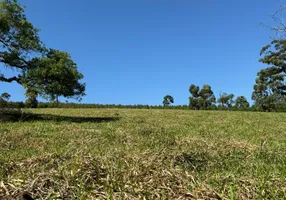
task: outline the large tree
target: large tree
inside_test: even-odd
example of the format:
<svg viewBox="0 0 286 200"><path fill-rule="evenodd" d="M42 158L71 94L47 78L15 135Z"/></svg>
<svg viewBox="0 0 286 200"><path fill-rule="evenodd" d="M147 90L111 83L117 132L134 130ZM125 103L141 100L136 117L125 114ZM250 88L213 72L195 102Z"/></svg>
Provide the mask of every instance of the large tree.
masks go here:
<svg viewBox="0 0 286 200"><path fill-rule="evenodd" d="M257 73L257 77L256 82L254 86L254 91L252 94L252 98L255 102L254 107L260 110L268 111L275 110L285 103L285 79L284 81L285 73L285 62L286 58L285 47L286 40L285 39L286 29L285 18L285 14L286 4L281 4L280 8L272 14L272 17L276 23L276 24L272 26L268 26L278 34L278 40L274 40L268 45L262 48L260 55L264 54L264 57L259 61L261 62L270 65L268 68L264 69Z"/></svg>
<svg viewBox="0 0 286 200"><path fill-rule="evenodd" d="M57 100L60 95L69 98L74 97L78 99L84 95L85 85L79 82L83 77L83 75L77 71L77 66L72 60L69 54L59 51L45 48L39 38L38 31L27 19L25 15L23 6L20 5L17 0L4 0L0 2L0 62L7 68L15 71L16 75L12 77L8 77L1 73L0 74L0 81L5 82L16 82L25 87L27 96L30 97L35 98L39 95L46 97L52 100Z"/></svg>
<svg viewBox="0 0 286 200"><path fill-rule="evenodd" d="M74 63L69 54L65 52L57 51L59 50L50 49L48 53L43 57L39 59L34 59L34 63L29 69L24 71L22 79L24 80L23 86L30 89L29 90L44 97L54 101L58 102L58 97L62 96L66 98L74 98L81 101L81 97L85 94L85 84L79 82L84 76L78 72L76 63Z"/></svg>
<svg viewBox="0 0 286 200"><path fill-rule="evenodd" d="M209 109L216 101L216 99L211 88L211 86L207 85L203 85L203 86L200 90L200 87L193 84L192 84L189 89L189 93L190 92L192 96L189 99L190 104L189 105L191 109L196 109L194 110L203 109Z"/></svg>
<svg viewBox="0 0 286 200"><path fill-rule="evenodd" d="M9 82L15 81L21 84L21 72L25 69L29 68L31 60L35 57L35 55L41 56L45 51L45 49L40 40L38 34L38 30L27 19L24 13L24 8L15 0L5 0L0 3L0 62L4 64L7 68L14 69L20 73L16 76L10 77L6 77L1 72L0 77L0 81Z"/></svg>
<svg viewBox="0 0 286 200"><path fill-rule="evenodd" d="M251 98L255 101L256 106L263 110L271 111L276 109L274 108L285 103L286 97L286 85L285 81L286 69L286 40L273 40L271 44L266 46L262 48L261 53L264 57L260 59L260 62L271 65L257 73L258 77L254 86L254 91Z"/></svg>
<svg viewBox="0 0 286 200"><path fill-rule="evenodd" d="M215 104L216 100L216 99L213 92L211 88L211 86L207 85L203 85L202 89L200 90L199 94L202 99L203 106L202 104L203 109L206 109L211 107L214 102Z"/></svg>

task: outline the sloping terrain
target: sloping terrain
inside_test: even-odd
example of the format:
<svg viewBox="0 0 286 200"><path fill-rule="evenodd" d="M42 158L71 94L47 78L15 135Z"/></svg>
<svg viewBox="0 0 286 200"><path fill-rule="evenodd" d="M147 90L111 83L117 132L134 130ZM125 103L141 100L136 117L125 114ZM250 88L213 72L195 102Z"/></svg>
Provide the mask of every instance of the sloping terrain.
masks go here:
<svg viewBox="0 0 286 200"><path fill-rule="evenodd" d="M42 117L36 117L31 120L24 119L20 122L8 121L0 123L0 196L15 195L25 191L31 193L35 199L260 199L286 199L286 113L265 113L243 112L205 111L153 110L111 109L36 109L27 111Z"/></svg>

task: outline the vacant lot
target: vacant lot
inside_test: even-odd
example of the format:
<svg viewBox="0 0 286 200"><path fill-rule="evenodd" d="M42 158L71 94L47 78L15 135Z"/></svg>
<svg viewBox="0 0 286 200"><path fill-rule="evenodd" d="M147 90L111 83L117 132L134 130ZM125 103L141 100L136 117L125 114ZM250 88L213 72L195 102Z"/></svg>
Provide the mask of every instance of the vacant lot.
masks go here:
<svg viewBox="0 0 286 200"><path fill-rule="evenodd" d="M286 114L280 113L268 113L197 111L154 110L110 109L40 109L28 111L39 114L43 114L41 118L32 121L12 122L0 122L0 196L7 194L13 194L24 190L30 192L39 199L213 199L286 199Z"/></svg>

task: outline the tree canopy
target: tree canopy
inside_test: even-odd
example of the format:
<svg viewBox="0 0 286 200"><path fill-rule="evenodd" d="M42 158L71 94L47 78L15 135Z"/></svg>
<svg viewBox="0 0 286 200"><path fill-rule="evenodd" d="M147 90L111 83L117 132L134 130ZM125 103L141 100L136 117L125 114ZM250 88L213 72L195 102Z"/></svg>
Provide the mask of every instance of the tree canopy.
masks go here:
<svg viewBox="0 0 286 200"><path fill-rule="evenodd" d="M251 106L250 105L246 98L243 96L238 96L235 101L235 108L242 109L242 110L247 109Z"/></svg>
<svg viewBox="0 0 286 200"><path fill-rule="evenodd" d="M0 62L9 69L14 69L17 73L17 75L12 77L7 77L2 73L0 73L0 81L9 83L14 81L25 87L27 96L33 93L34 97L40 96L48 98L52 100L57 100L59 96L70 98L74 97L79 100L85 93L85 84L78 82L83 78L82 74L78 72L77 66L73 61L68 53L57 50L46 48L41 41L38 34L39 30L34 27L32 23L28 21L24 12L24 7L19 4L17 0L3 0L0 4Z"/></svg>
<svg viewBox="0 0 286 200"><path fill-rule="evenodd" d="M0 97L0 108L5 108L7 104L7 103L9 100L11 96L9 93L5 92L1 94Z"/></svg>
<svg viewBox="0 0 286 200"><path fill-rule="evenodd" d="M15 0L5 0L0 3L0 51L0 62L10 68L17 69L19 72L30 67L31 61L31 55L42 54L45 50L45 49L38 36L38 30L27 19L24 12L24 8ZM11 77L5 77L4 74L0 74L0 81L9 82L16 81L21 84L21 73L17 76Z"/></svg>
<svg viewBox="0 0 286 200"><path fill-rule="evenodd" d="M24 71L23 76L23 85L36 93L53 101L58 101L58 97L62 96L66 98L70 98L72 97L80 100L84 94L85 88L85 84L78 82L83 78L82 74L78 72L76 63L74 63L69 54L65 52L57 51L59 50L50 49L48 53L43 57L39 59L34 59L35 64L32 65L29 69Z"/></svg>
<svg viewBox="0 0 286 200"><path fill-rule="evenodd" d="M165 108L166 107L170 105L172 103L174 103L174 98L170 95L166 95L163 100L163 104Z"/></svg>
<svg viewBox="0 0 286 200"><path fill-rule="evenodd" d="M233 107L234 102L233 97L234 99L234 94L230 94L224 93L222 94L220 94L220 96L217 101L220 105L222 107L230 108Z"/></svg>
<svg viewBox="0 0 286 200"><path fill-rule="evenodd" d="M285 103L286 91L285 74L286 76L286 65L285 61L286 55L286 40L273 40L271 44L266 46L262 48L261 53L264 57L260 59L260 62L270 65L270 66L258 72L256 82L254 86L254 90L252 94L252 98L255 102L258 107L263 110L272 110L276 106L280 104Z"/></svg>
<svg viewBox="0 0 286 200"><path fill-rule="evenodd" d="M203 86L200 90L200 87L193 84L192 84L189 89L189 93L190 92L192 96L189 99L190 102L189 105L191 109L196 109L194 110L203 109L209 109L216 101L216 99L211 88L211 86L207 85L203 85Z"/></svg>

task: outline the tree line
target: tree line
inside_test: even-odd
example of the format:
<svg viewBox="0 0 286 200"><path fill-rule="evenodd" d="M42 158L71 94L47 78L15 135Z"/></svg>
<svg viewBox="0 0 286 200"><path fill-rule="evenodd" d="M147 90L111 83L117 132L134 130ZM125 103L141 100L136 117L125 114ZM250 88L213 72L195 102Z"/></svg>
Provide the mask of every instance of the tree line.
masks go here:
<svg viewBox="0 0 286 200"><path fill-rule="evenodd" d="M189 103L188 108L194 110L232 110L253 111L260 111L254 104L251 108L249 103L247 100L244 96L239 96L235 99L234 100L235 95L234 94L230 94L224 93L220 94L218 99L217 100L213 92L210 85L204 85L200 90L200 87L193 84L189 87L189 91L191 95L189 98ZM171 103L174 103L174 98L170 95L166 95L164 98L163 102L163 106L167 108L169 107ZM172 102L168 101L168 99L172 99Z"/></svg>
<svg viewBox="0 0 286 200"><path fill-rule="evenodd" d="M40 39L39 34L39 29L35 28L31 22L29 22L25 15L24 8L17 0L2 0L0 3L0 64L8 69L14 70L17 74L11 77L7 77L4 73L0 72L0 82L10 83L15 82L24 87L27 99L26 102L9 102L10 95L4 91L0 98L0 107L27 107L31 108L42 107L109 107L160 108L186 109L201 110L242 110L265 111L286 111L286 85L285 81L286 71L286 42L285 37L273 40L270 44L263 47L260 53L262 57L259 61L267 65L267 67L258 72L253 88L252 99L254 102L251 108L245 96L239 96L234 100L234 94L223 93L216 99L210 85L203 85L201 88L193 84L188 88L191 95L189 99L189 105L176 106L172 106L174 99L171 95L166 95L163 100L163 106L135 105L112 105L59 103L59 97L69 98L73 98L80 101L85 94L85 90L86 84L82 82L83 74L79 72L77 65L72 59L69 53L51 48L46 47ZM278 21L278 25L272 28L282 35L286 33L286 25ZM38 102L38 96L51 102L45 103ZM286 6L282 6L280 10L286 9Z"/></svg>

